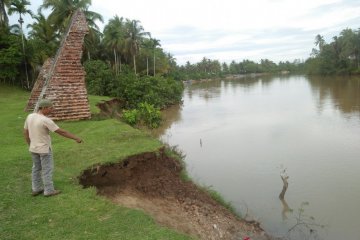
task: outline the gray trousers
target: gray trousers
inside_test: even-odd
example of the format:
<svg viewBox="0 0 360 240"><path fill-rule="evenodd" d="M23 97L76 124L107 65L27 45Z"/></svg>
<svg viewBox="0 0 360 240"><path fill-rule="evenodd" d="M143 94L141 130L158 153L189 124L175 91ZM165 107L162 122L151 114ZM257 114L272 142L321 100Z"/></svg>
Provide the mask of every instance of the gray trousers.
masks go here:
<svg viewBox="0 0 360 240"><path fill-rule="evenodd" d="M44 190L44 194L46 195L51 193L54 191L54 187L52 178L54 165L53 163L53 159L51 150L50 148L49 153L42 153L40 154L31 152L32 160L33 160L32 173L32 192L36 192Z"/></svg>

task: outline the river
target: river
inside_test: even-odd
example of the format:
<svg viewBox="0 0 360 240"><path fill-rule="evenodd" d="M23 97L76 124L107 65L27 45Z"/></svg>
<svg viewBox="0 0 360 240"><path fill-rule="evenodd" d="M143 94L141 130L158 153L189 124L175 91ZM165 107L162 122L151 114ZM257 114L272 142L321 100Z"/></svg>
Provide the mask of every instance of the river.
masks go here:
<svg viewBox="0 0 360 240"><path fill-rule="evenodd" d="M301 76L275 76L216 80L186 85L183 97L183 106L169 109L164 116L166 120L163 128L159 130L160 139L172 146L176 146L186 155L185 162L190 176L199 184L217 191L243 215L259 221L267 232L275 236L283 236L298 223L305 222L290 232L290 239L322 239L330 240L349 239L356 240L360 239L360 154L360 78L351 77L324 78ZM280 174L289 176L289 187L282 203L278 197L283 186ZM306 230L306 225L319 235L316 238ZM305 231L303 235L299 235L301 231Z"/></svg>

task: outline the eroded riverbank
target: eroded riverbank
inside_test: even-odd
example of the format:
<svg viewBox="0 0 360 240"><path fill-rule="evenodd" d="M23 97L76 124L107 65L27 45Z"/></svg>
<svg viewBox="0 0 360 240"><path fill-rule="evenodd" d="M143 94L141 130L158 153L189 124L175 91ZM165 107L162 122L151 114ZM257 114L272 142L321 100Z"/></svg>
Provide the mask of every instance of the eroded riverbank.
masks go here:
<svg viewBox="0 0 360 240"><path fill-rule="evenodd" d="M182 180L180 175L183 168L179 161L169 157L165 153L163 148L156 152L146 153L132 156L118 163L106 165L93 166L93 167L84 171L80 178L80 182L84 187L95 186L99 194L107 197L116 204L124 206L143 210L149 214L160 224L167 227L175 229L180 232L185 233L200 239L243 239L247 237L251 239L269 239L267 235L261 228L257 222L248 222L238 218L227 209L210 197L208 193L200 188L190 181L186 181Z"/></svg>

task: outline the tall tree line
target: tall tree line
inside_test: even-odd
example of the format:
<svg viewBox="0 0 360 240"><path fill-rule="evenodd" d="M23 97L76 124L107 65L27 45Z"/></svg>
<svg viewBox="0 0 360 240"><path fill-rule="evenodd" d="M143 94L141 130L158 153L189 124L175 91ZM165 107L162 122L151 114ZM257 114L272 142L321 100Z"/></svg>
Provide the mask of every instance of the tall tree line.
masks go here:
<svg viewBox="0 0 360 240"><path fill-rule="evenodd" d="M240 62L232 61L229 63L225 62L221 63L217 60L212 60L205 57L199 62L192 64L187 61L185 65L176 67L176 73L172 73L176 79L184 80L188 80L205 79L223 77L229 75L241 75L257 73L267 73L272 74L285 73L295 73L304 72L304 62L299 59L297 59L292 62L287 61L282 63L282 61L277 64L272 61L268 59L261 59L259 63L246 59Z"/></svg>
<svg viewBox="0 0 360 240"><path fill-rule="evenodd" d="M169 72L174 60L170 54L163 51L159 40L151 37L151 33L146 32L138 20L126 19L116 16L109 20L102 33L96 24L97 20L103 22L103 17L99 14L89 10L92 0L44 0L35 15L28 9L30 2L26 0L0 0L0 81L19 85L30 90L42 65L47 58L54 56L59 46L60 41L70 21L72 15L77 9L81 9L85 14L90 30L89 34L85 38L83 61L97 60L102 61L114 71L115 75L119 75L124 69L132 69L135 75L163 75ZM19 18L18 24L9 25L8 15L18 14ZM22 17L26 14L31 15L33 22L25 23ZM42 10L50 10L50 14L46 17ZM28 35L23 34L23 27L27 28Z"/></svg>
<svg viewBox="0 0 360 240"><path fill-rule="evenodd" d="M313 49L311 57L304 62L299 60L275 63L268 59L262 59L259 63L246 59L240 62L233 61L229 63L222 63L218 60L212 60L204 57L200 62L192 64L188 62L182 66L178 66L174 57L161 48L160 40L155 38L143 28L140 21L116 16L110 19L102 32L96 24L97 21L103 21L103 17L98 13L89 10L92 0L44 0L36 13L29 11L30 1L24 0L0 0L0 81L22 86L27 89L31 89L42 65L47 58L54 56L59 46L60 41L70 21L72 15L77 9L81 9L85 14L90 30L89 34L85 38L83 61L101 61L110 69L115 76L119 76L124 72L128 72L130 68L135 76L164 76L179 80L209 78L233 74L295 72L305 71L310 74L341 74L360 73L360 30L344 29L339 35L334 37L332 42L326 43L324 39L320 34L316 36L315 41L316 48ZM17 23L10 25L8 16L13 14L19 17ZM31 16L33 22L24 22L23 15ZM45 9L50 11L49 16L42 13ZM28 35L24 34L23 28L27 29Z"/></svg>
<svg viewBox="0 0 360 240"><path fill-rule="evenodd" d="M340 32L339 36L334 36L331 42L327 43L324 39L324 37L319 34L315 37L315 48L312 49L312 55L306 62L306 68L308 73L313 74L329 75L336 74L360 74L360 29L355 30L347 28Z"/></svg>

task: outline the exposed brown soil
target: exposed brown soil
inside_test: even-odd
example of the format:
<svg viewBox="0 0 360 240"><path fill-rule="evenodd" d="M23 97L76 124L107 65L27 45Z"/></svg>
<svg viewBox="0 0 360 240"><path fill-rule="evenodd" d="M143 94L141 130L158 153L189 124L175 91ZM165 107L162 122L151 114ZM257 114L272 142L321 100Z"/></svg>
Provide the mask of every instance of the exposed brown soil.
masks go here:
<svg viewBox="0 0 360 240"><path fill-rule="evenodd" d="M95 105L100 109L100 113L98 115L101 117L111 118L115 118L117 119L121 118L121 112L125 105L125 102L117 98L113 98L113 99L105 101L105 100L98 103Z"/></svg>
<svg viewBox="0 0 360 240"><path fill-rule="evenodd" d="M84 187L92 186L96 186L99 194L106 196L115 203L124 206L143 210L150 215L160 224L197 238L207 240L214 239L243 239L247 237L251 239L269 239L265 233L256 222L247 222L238 218L228 210L214 200L204 191L191 182L181 180L180 175L182 167L178 161L168 157L161 148L158 152L148 153L132 156L125 160L119 163L109 165L95 166L90 169L85 170L80 178L80 182Z"/></svg>

